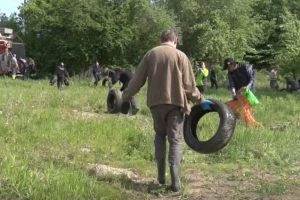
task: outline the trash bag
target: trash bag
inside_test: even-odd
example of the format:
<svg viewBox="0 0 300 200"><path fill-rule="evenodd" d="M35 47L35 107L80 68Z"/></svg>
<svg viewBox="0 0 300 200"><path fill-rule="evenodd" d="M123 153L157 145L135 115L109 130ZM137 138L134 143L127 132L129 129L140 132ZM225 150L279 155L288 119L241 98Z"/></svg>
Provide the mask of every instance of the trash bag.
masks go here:
<svg viewBox="0 0 300 200"><path fill-rule="evenodd" d="M248 125L252 127L260 127L261 125L261 124L257 122L253 116L253 114L251 106L246 96L239 94L238 96L237 94L237 99L226 102L226 103L231 109L235 114L235 115L243 121Z"/></svg>
<svg viewBox="0 0 300 200"><path fill-rule="evenodd" d="M249 102L251 106L255 106L255 105L259 104L259 102L257 98L250 89L247 88L245 91L245 95L247 98L247 99Z"/></svg>

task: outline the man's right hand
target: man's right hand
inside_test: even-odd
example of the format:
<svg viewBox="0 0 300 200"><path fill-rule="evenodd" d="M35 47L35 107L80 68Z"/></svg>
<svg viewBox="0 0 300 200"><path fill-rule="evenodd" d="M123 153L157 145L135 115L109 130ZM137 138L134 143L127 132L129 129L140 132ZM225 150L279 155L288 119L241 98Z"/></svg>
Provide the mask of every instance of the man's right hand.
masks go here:
<svg viewBox="0 0 300 200"><path fill-rule="evenodd" d="M196 103L197 104L201 104L204 100L205 102L205 98L203 94L200 94L200 97Z"/></svg>
<svg viewBox="0 0 300 200"><path fill-rule="evenodd" d="M211 110L211 108L212 110L211 105L213 105L213 102L207 99L203 100L203 102L202 100L201 105L204 110Z"/></svg>

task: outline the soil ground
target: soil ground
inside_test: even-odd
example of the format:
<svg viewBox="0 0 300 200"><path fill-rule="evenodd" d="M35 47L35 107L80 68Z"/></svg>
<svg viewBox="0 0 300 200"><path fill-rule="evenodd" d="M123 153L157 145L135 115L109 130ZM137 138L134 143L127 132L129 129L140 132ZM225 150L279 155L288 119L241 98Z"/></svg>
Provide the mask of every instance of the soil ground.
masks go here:
<svg viewBox="0 0 300 200"><path fill-rule="evenodd" d="M90 173L99 177L100 179L108 173L116 175L122 175L126 178L122 180L122 184L130 193L143 198L143 196L147 199L164 200L182 199L195 200L264 200L300 200L300 189L296 186L291 186L292 189L282 192L282 194L278 194L270 195L259 192L259 187L261 187L261 183L265 182L269 184L275 183L282 180L279 176L262 171L258 172L253 170L243 169L238 170L232 174L224 174L221 176L217 176L213 177L205 175L199 170L185 170L184 174L182 177L184 187L181 192L177 193L171 192L167 188L157 184L154 178L144 178L133 172L131 170L114 168L107 166L94 164L89 166L88 169ZM294 180L299 180L299 174L294 175L288 178ZM250 173L255 175L250 178L244 175Z"/></svg>

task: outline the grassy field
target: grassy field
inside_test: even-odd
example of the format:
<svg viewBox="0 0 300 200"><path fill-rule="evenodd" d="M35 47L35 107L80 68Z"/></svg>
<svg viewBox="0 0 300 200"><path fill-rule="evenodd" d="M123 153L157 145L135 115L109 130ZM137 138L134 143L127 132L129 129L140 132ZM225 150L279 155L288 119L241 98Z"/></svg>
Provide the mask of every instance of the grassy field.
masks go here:
<svg viewBox="0 0 300 200"><path fill-rule="evenodd" d="M228 146L214 154L203 155L192 151L185 145L184 161L182 165L183 189L181 193L174 195L163 191L158 195L159 191L144 193L134 187L130 187L127 179L123 177L106 175L101 177L89 174L87 167L91 164L102 164L117 168L125 168L130 169L145 180L155 179L156 169L153 154L153 134L151 114L145 103L146 92L144 87L137 97L141 110L137 115L133 116L106 114L106 97L109 89L101 86L95 87L91 86L91 80L80 80L74 77L70 86L60 91L54 86L49 86L48 80L35 80L25 81L0 78L0 199L159 199L226 199L252 199L270 197L281 199L291 199L300 187L300 170L299 166L300 148L300 94L271 91L268 87L268 82L265 78L265 73L258 76L257 93L260 103L254 110L254 117L263 124L262 128L250 128L238 120L234 136ZM218 90L208 90L205 96L225 102L231 98L228 90L222 88ZM216 129L218 121L214 115L204 121L208 131L207 136Z"/></svg>

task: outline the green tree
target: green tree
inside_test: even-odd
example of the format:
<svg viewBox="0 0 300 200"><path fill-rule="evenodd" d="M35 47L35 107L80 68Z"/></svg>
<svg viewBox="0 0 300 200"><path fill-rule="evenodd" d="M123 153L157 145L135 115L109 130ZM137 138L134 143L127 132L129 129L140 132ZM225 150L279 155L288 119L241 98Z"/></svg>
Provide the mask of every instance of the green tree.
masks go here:
<svg viewBox="0 0 300 200"><path fill-rule="evenodd" d="M276 62L280 64L283 69L284 72L292 72L295 78L300 72L300 21L296 18L298 17L287 10L284 12L286 12L284 16L282 16L283 23L282 26L280 26L282 34L279 35L279 39L278 46L280 47L275 58Z"/></svg>
<svg viewBox="0 0 300 200"><path fill-rule="evenodd" d="M262 0L258 0L253 7L255 12L255 16L258 20L259 25L260 23L264 34L264 39L259 43L255 47L256 53L251 54L250 52L246 57L261 68L269 68L277 64L281 64L283 69L289 66L286 70L287 71L291 70L296 65L297 61L297 57L298 51L295 45L299 45L298 41L298 37L297 31L299 31L299 17L300 5L293 0L274 0L268 1Z"/></svg>
<svg viewBox="0 0 300 200"><path fill-rule="evenodd" d="M34 0L29 0L21 9L21 16L24 21L26 29L26 40L33 55L44 65L43 70L48 71L62 60L68 65L72 67L71 71L77 72L86 70L88 66L97 59L103 64L108 65L133 66L137 64L141 56L145 53L147 49L157 44L158 39L157 34L167 27L174 26L174 20L168 16L166 12L162 9L155 9L148 0L129 0L119 1L97 0L54 0L50 1Z"/></svg>
<svg viewBox="0 0 300 200"><path fill-rule="evenodd" d="M259 25L256 23L256 19L252 18L253 14L252 6L255 2L251 0L246 1L242 0L230 0L226 1L218 0L214 1L204 0L189 0L185 1L168 2L169 9L173 9L174 13L178 13L178 17L180 21L180 26L182 30L183 46L184 51L189 55L195 59L208 61L211 63L222 64L224 58L230 56L242 60L247 52L255 52L254 45L260 42L262 38L262 32Z"/></svg>

